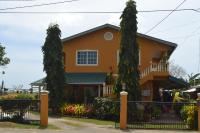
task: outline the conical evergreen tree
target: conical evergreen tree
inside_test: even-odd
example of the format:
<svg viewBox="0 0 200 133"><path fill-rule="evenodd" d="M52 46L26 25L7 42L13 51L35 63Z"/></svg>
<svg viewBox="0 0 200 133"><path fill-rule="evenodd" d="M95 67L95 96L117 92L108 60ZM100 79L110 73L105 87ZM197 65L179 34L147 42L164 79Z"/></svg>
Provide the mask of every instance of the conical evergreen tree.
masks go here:
<svg viewBox="0 0 200 133"><path fill-rule="evenodd" d="M137 12L136 8L136 4L134 1L130 0L126 3L126 6L121 16L120 29L121 35L120 50L119 57L120 55L120 60L118 65L119 75L117 83L117 91L119 92L121 91L122 83L125 83L126 85L126 91L129 93L128 98L130 100L140 100L141 96L139 85L139 72L138 68L139 60L139 47L137 41L137 15L136 17Z"/></svg>
<svg viewBox="0 0 200 133"><path fill-rule="evenodd" d="M47 75L46 77L47 89L49 92L50 103L49 103L54 112L58 111L59 107L63 102L64 86L65 80L64 69L63 58L63 54L62 50L63 50L61 38L61 31L59 28L58 24L53 24L55 25L50 25L48 29L47 30L47 36L43 48L42 46L43 56L44 71L45 71Z"/></svg>

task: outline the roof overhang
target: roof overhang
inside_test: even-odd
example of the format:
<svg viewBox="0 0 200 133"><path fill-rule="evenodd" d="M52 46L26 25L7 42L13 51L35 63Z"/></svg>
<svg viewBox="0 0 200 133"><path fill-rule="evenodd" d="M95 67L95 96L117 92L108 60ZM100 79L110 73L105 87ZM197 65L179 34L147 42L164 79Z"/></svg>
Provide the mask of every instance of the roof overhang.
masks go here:
<svg viewBox="0 0 200 133"><path fill-rule="evenodd" d="M67 84L76 85L80 84L87 85L97 85L105 83L106 77L107 74L105 73L65 73L65 83ZM45 82L45 78L38 80L30 84L33 86L42 86L46 84Z"/></svg>
<svg viewBox="0 0 200 133"><path fill-rule="evenodd" d="M157 83L156 84L160 85L159 86L164 88L168 90L177 89L188 88L189 84L185 81L181 79L171 76L167 77L169 78L158 80L160 79L153 81Z"/></svg>
<svg viewBox="0 0 200 133"><path fill-rule="evenodd" d="M80 84L101 84L105 83L106 77L107 74L105 73L67 73L65 74L66 78L66 83L69 84L75 84L73 85Z"/></svg>
<svg viewBox="0 0 200 133"><path fill-rule="evenodd" d="M88 34L104 28L109 28L114 29L120 31L120 27L113 25L109 24L105 24L100 26L99 26L88 30L74 35L67 37L62 39L62 42L64 42L74 39L78 37L80 37L84 35L87 35ZM139 38L140 37L145 38L162 44L163 44L171 47L172 49L171 53L170 54L174 51L177 46L177 45L178 44L167 41L157 38L150 36L140 33L137 34Z"/></svg>

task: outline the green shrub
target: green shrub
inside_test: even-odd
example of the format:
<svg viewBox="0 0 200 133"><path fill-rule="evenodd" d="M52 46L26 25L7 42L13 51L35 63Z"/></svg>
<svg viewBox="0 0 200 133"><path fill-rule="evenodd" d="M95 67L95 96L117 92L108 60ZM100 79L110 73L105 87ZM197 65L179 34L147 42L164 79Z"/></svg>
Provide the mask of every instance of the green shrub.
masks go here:
<svg viewBox="0 0 200 133"><path fill-rule="evenodd" d="M116 108L117 108L115 103L111 100L107 98L101 98L97 97L97 99L96 97L93 103L94 109L94 114L96 118L101 119L114 119L117 114L117 112L118 112Z"/></svg>
<svg viewBox="0 0 200 133"><path fill-rule="evenodd" d="M196 116L197 114L197 106L193 104L188 104L190 105L184 105L181 110L180 112L181 114L182 119L188 124L186 125L189 125L193 130L196 126L197 122L195 122L195 117L198 117Z"/></svg>
<svg viewBox="0 0 200 133"><path fill-rule="evenodd" d="M21 99L26 100L27 99L31 100L35 99L35 96L32 94L27 94L19 93L21 94L15 93L11 94L9 94L2 96L0 96L0 100L10 100Z"/></svg>
<svg viewBox="0 0 200 133"><path fill-rule="evenodd" d="M152 116L157 117L159 117L161 114L161 107L154 105L153 108Z"/></svg>
<svg viewBox="0 0 200 133"><path fill-rule="evenodd" d="M33 100L34 98L34 96L30 94L19 94L14 98L17 99L26 99Z"/></svg>

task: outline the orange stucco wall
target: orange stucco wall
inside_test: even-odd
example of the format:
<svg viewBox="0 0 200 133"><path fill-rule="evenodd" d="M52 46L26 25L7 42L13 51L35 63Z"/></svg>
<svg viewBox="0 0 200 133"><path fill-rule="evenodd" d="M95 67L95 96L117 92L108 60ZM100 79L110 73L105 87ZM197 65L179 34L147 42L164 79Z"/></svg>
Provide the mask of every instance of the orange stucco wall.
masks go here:
<svg viewBox="0 0 200 133"><path fill-rule="evenodd" d="M109 28L106 28L99 30L71 40L64 42L63 49L65 53L65 71L68 72L110 72L110 68L111 66L115 74L116 72L117 74L117 50L119 50L120 44L120 35L119 31L114 29ZM143 69L149 66L152 59L156 57L160 57L162 52L170 49L171 48L167 46L162 44L162 45L154 41L149 40L144 38L138 37L138 40L141 53L141 64L140 69ZM78 50L97 50L98 52L98 65L96 66L77 66L76 63L76 51ZM109 31L113 33L114 37L113 36L113 40L109 41L104 40L104 33Z"/></svg>

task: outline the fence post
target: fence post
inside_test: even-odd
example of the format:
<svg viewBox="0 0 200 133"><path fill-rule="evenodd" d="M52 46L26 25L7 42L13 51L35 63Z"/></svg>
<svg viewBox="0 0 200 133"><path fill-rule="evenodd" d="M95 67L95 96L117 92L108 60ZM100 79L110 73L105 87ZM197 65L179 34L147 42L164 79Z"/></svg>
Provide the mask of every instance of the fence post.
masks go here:
<svg viewBox="0 0 200 133"><path fill-rule="evenodd" d="M50 92L46 91L41 91L40 96L40 126L46 127L47 125L48 127L48 93Z"/></svg>
<svg viewBox="0 0 200 133"><path fill-rule="evenodd" d="M127 127L127 97L128 93L124 91L120 92L120 129L126 129Z"/></svg>
<svg viewBox="0 0 200 133"><path fill-rule="evenodd" d="M198 95L197 103L198 111L198 129L200 132L200 93L196 94Z"/></svg>

